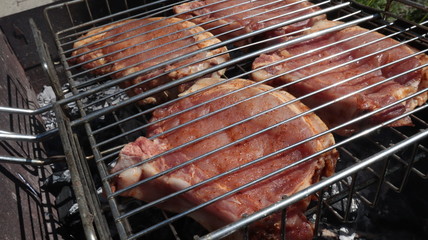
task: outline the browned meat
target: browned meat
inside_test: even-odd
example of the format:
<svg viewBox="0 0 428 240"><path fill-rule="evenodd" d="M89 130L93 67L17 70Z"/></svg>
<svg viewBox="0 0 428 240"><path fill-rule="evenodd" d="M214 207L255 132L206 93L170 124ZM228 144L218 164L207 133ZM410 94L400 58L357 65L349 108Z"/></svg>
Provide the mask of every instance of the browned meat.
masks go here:
<svg viewBox="0 0 428 240"><path fill-rule="evenodd" d="M275 127L244 141L212 154L150 182L145 183L122 194L146 201L152 201L170 193L175 192L279 150L326 130L325 124L314 114L308 114ZM251 214L280 200L282 196L293 194L318 181L321 176L329 176L333 173L338 153L333 150L285 171L269 179L216 202L194 213L192 217L208 229L212 230L239 219L245 214ZM273 91L238 104L232 107L150 140L144 136L125 146L120 153L118 162L111 172L113 173L170 149L179 146L217 130L294 99L290 94L282 91ZM130 168L116 176L111 183L113 190L122 189L141 180L162 172L244 137L290 118L309 109L299 102L294 102L235 126L209 137L137 167ZM333 145L334 140L331 134L326 134L314 140L304 143L286 151L275 155L260 162L187 192L164 203L159 207L174 212L180 212L207 201L265 175ZM237 79L187 97L168 107L154 111L152 121L161 120L165 117L201 103L206 104L172 118L158 122L148 129L148 137L162 133L174 127L269 90L272 88L264 85L253 86L211 102L207 103L211 99L250 85L253 81ZM313 235L312 227L303 214L309 203L309 198L290 207L287 213L288 218L286 227L288 239L311 239ZM272 216L252 226L253 239L278 239L279 224L277 216ZM218 80L210 79L201 79L184 94L195 91Z"/></svg>
<svg viewBox="0 0 428 240"><path fill-rule="evenodd" d="M288 73L277 77L270 83L276 85L295 82L285 89L296 96L303 96L360 74L357 78L311 96L301 100L310 107L315 107L334 100L396 75L415 68L421 65L421 57L412 57L394 64L376 70L377 68L401 59L414 53L409 47L402 45L393 48L370 56L369 55L399 44L396 40L389 38L377 41L385 36L375 32L369 33L366 29L356 26L316 38L267 54L262 55L254 61L253 68L259 70L252 74L254 80L261 81L283 73ZM426 70L416 70L382 84L363 91L320 110L317 113L330 128L340 125L365 113L370 112L397 101L427 86ZM356 130L377 124L401 115L406 112L424 103L427 99L427 94L422 95L378 113L367 119L341 129L337 133L344 135L352 134ZM340 23L329 21L321 21L306 33L314 32ZM410 117L393 122L392 126L402 126L411 124ZM336 42L337 44L314 52L319 47ZM348 41L338 43L339 41L365 33ZM362 47L358 46L372 41L378 42ZM275 65L264 68L265 65L283 61ZM345 63L349 63L332 70L327 70ZM304 77L311 78L298 82L296 82ZM369 57L356 61L352 61L365 56ZM308 67L300 68L311 63L315 63ZM284 60L298 56L290 61Z"/></svg>
<svg viewBox="0 0 428 240"><path fill-rule="evenodd" d="M91 69L93 73L98 75L112 73L112 77L119 78L126 76L161 63L219 42L212 34L190 22L175 18L150 18L137 20L127 20L92 30L80 38L74 45L75 50L72 54L71 63L83 63L83 68ZM145 73L123 83L121 87L127 87L169 71L169 73L132 89L128 94L135 95L162 84L208 68L228 60L228 54L223 55L197 62L204 59L228 51L225 47L203 52L183 60L166 65L151 72ZM145 103L156 103L161 96L151 97L144 100ZM223 70L212 73L211 77L219 77L225 72ZM177 95L172 92L165 92L166 95ZM193 64L180 69L178 68L187 64Z"/></svg>
<svg viewBox="0 0 428 240"><path fill-rule="evenodd" d="M179 14L180 18L185 18L210 30L214 35L218 35L219 39L224 40L232 38L270 26L281 23L285 21L317 11L320 8L313 6L310 2L294 0L285 0L281 1L275 0L258 0L254 1L244 0L231 0L227 1L211 0L201 0L199 1L194 1L182 4L174 7L174 11ZM280 28L275 31L268 34L278 35L292 32L312 26L315 22L320 20L325 19L325 15L321 15L292 24Z"/></svg>

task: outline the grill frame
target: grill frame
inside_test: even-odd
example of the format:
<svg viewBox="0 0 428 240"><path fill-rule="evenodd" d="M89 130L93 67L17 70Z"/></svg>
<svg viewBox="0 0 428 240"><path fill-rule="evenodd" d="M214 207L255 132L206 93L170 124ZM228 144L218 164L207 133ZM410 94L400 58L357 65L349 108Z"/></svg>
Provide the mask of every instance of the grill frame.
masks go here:
<svg viewBox="0 0 428 240"><path fill-rule="evenodd" d="M108 238L110 234L106 227L107 225L102 213L98 198L95 187L87 162L88 157L84 157L81 149L82 143L80 143L76 136L75 128L82 126L87 133L89 142L93 148L93 157L96 163L103 182L104 190L109 189L107 167L103 159L112 157L122 145L119 145L112 149L98 149L99 141L93 136L99 132L93 130L91 123L100 117L114 111L119 110L143 98L144 96L132 97L122 103L115 106L110 106L97 112L91 113L84 110L83 98L88 97L100 90L114 86L125 79L114 80L102 83L97 87L85 92L79 92L79 88L86 87L88 83L79 85L70 71L66 71L69 80L71 96L59 99L53 107L62 124L58 128L64 145L77 152L66 154L67 159L71 172L75 174L74 179L86 182L81 190L75 187L76 195L82 197L87 200L79 206L90 206L81 208L82 219L86 222L85 227L88 239L98 235L101 239ZM207 239L223 237L240 228L244 228L251 222L261 217L284 208L308 195L317 193L322 196L319 192L335 183L340 182L343 178L353 176L370 165L379 161L392 161L384 158L391 156L399 161L403 162L405 173L398 186L386 180L388 175L385 166L377 177L378 189L375 195L379 194L381 187L385 183L396 191L402 190L410 173L414 173L426 180L428 174L414 167L415 156L405 159L395 153L409 147L421 151L427 151L424 146L417 143L427 136L426 130L409 137L394 128L390 131L395 131L405 140L396 142L393 147L381 145L377 154L362 159L354 158L354 164L340 172L292 196L286 198L276 205L252 215L201 238ZM356 182L351 180L351 184L348 183L349 190L342 191L342 195L348 195L339 200L335 201L336 196L323 199L317 207L307 210L311 212L319 212L322 205L337 214L345 222L350 214L350 204L352 196L358 193L359 186ZM112 197L108 200L113 216L116 220L116 226L121 239L132 239L139 235L129 235L129 223L120 219L121 211L114 194L108 193ZM380 126L376 126L342 141L334 146L340 148L355 139L366 138L371 139L369 134L379 131ZM46 17L49 21L49 10L67 7L68 13L72 4L84 4L89 8L89 1L83 0L60 4L48 8L45 12ZM70 102L77 105L81 116L76 119L70 119L67 112ZM338 201L344 201L347 210L342 214L334 210L333 204ZM62 45L58 36L62 31L55 31L51 21L49 22L58 47ZM103 20L93 18L92 21L84 21L82 25L76 25L76 28L89 26ZM68 68L66 52L60 47L59 48L62 63ZM410 112L413 114L424 111L426 104ZM372 200L364 200L370 205L376 205L377 196ZM228 62L228 66L241 63L243 59ZM110 10L106 18L115 18L115 14ZM424 120L420 119L420 123L426 129L428 125ZM189 81L199 76L192 76L182 81ZM103 156L105 151L113 151L113 153ZM319 216L315 221L317 227L319 223ZM413 120L419 118L412 115ZM255 56L262 52L255 52ZM73 23L75 18L70 18ZM346 147L341 151L346 152ZM57 87L57 91L63 90ZM91 18L93 14L89 11Z"/></svg>

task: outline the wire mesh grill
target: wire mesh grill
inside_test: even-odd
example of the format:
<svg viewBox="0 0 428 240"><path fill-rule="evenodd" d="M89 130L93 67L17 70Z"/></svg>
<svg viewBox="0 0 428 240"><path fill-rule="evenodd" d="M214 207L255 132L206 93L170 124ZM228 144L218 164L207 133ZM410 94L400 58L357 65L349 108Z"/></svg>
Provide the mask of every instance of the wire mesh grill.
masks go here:
<svg viewBox="0 0 428 240"><path fill-rule="evenodd" d="M228 81L238 78L251 78L253 60L262 54L351 26L358 25L397 40L416 49L414 55L425 54L428 47L426 13L426 7L412 3L411 7L425 14L412 22L390 13L390 4L385 11L371 9L348 1L313 1L308 10L317 6L316 11L214 44L205 49L215 49L225 46L229 49L230 60L159 86L134 96L127 95L135 86L121 89L117 86L140 75L168 65L168 60L119 78L112 78L112 73L92 75L92 69L81 68L85 63L71 64L73 51L80 49L73 46L79 38L95 27L107 26L118 21L156 17L175 17L172 7L187 2L157 1L153 2L129 1L74 1L47 8L45 13L55 38L68 79L70 95L57 101L64 109L76 107L69 119L73 132L60 132L66 135L85 132L86 138L79 138L79 146L89 157L72 161L84 162L88 159L95 161L89 163L100 178L94 180L96 186L101 186L108 202L107 219L112 218L116 226L111 230L113 236L117 235L122 239L144 238L187 239L197 235L205 239L225 237L232 232L242 231L244 240L248 235L248 225L264 216L278 212L282 213L281 230L285 229L285 208L312 194L318 197L305 213L313 222L317 232L322 226L322 217L329 213L343 222L352 221L354 208L361 202L374 206L383 190L389 188L398 192L402 190L410 174L415 174L423 179L427 179L425 132L427 125L425 104L394 119L389 119L347 137L334 135L336 144L328 149L309 155L308 160L336 147L339 152L340 158L336 169L338 173L292 195L283 198L280 202L210 233L188 217L194 211L217 201L217 199L195 206L182 213L171 213L157 210L156 205L166 199L146 203L118 196L167 173L157 173L153 179L143 180L122 190L111 192L110 183L119 173L109 173L110 165L114 165L123 146L141 136L145 136L148 128L155 123L150 122L153 111L175 103L179 100L189 98L191 94L151 105L137 104L142 100L222 69L227 69L223 76ZM341 25L308 35L304 35L285 42L273 42L256 38L263 33L323 14L330 20L343 21ZM415 126L393 128L386 125L409 115ZM355 121L367 118L389 107L366 113ZM403 102L427 91L421 88L418 92L398 101ZM192 57L196 52L180 56L171 62ZM307 29L299 29L294 32L284 34L288 36L298 34ZM394 4L410 4L406 1L394 1ZM315 137L323 136L335 130L331 129ZM181 192L172 192L167 198L172 198ZM240 44L251 38L253 43ZM104 56L88 60L93 61L101 60ZM190 186L183 191L188 191L198 186ZM236 188L225 195L240 191ZM147 80L158 79L158 75ZM301 115L315 111L311 109ZM295 1L302 4L307 1ZM206 154L215 153L218 149ZM426 63L418 69L426 67Z"/></svg>

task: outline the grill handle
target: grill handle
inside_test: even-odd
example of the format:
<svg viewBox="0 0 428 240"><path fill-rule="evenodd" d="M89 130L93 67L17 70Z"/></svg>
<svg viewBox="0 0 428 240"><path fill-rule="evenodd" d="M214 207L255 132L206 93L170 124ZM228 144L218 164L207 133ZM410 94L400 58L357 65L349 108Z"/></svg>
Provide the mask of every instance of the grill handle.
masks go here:
<svg viewBox="0 0 428 240"><path fill-rule="evenodd" d="M56 135L58 133L58 129L54 128L56 129L49 130L45 132L35 135L22 134L18 133L0 130L0 140L20 141L35 142L41 142L52 136Z"/></svg>
<svg viewBox="0 0 428 240"><path fill-rule="evenodd" d="M57 129L53 129L36 135L29 135L6 131L0 129L0 140L9 140L20 141L39 142L44 140L48 138L49 137L54 136L58 131ZM19 114L27 116L35 116L44 112L51 110L53 105L51 104L34 110L32 109L26 109L0 106L0 113L13 114Z"/></svg>
<svg viewBox="0 0 428 240"><path fill-rule="evenodd" d="M65 157L63 156L55 156L43 159L36 159L20 157L4 156L0 156L0 163L4 163L21 164L36 166L40 166L47 165L51 164L55 162L60 162L65 161Z"/></svg>
<svg viewBox="0 0 428 240"><path fill-rule="evenodd" d="M58 77L53 69L52 62L48 58L49 54L46 47L44 42L40 41L41 37L41 33L37 28L35 24L33 19L30 19L29 22L32 29L35 40L36 45L39 55L41 59L41 63L44 69L48 75L50 79L57 79ZM40 142L44 140L49 137L53 136L58 133L58 129L54 129L35 135L29 135L6 131L0 129L0 140L28 141L31 142ZM55 103L53 103L37 109L26 109L10 107L0 106L0 113L5 114L19 114L27 116L35 116L51 110L52 110ZM64 93L60 92L54 90L59 88L53 88L57 97L62 97ZM55 81L58 83L60 81Z"/></svg>
<svg viewBox="0 0 428 240"><path fill-rule="evenodd" d="M58 129L54 129L43 132L42 133L33 135L29 134L24 134L2 130L0 128L0 140L5 141L10 141L39 143L45 140L58 134ZM39 41L41 35L32 19L29 20L34 36L39 55L41 58L41 63L49 77L50 78L58 78L51 66L53 64L47 58L49 54L46 49L45 43ZM63 161L65 156L52 156L47 158L35 159L23 157L9 156L0 156L0 163L5 163L24 164L37 166L46 165L59 161ZM52 110L55 103L36 109L27 109L10 107L0 106L0 114L14 114L28 116L35 116L43 113ZM62 96L63 93L54 92L58 96Z"/></svg>
<svg viewBox="0 0 428 240"><path fill-rule="evenodd" d="M26 109L20 108L6 107L0 106L0 113L10 113L14 114L33 115L37 115L43 113L52 109L53 104L50 104L43 107L36 109Z"/></svg>

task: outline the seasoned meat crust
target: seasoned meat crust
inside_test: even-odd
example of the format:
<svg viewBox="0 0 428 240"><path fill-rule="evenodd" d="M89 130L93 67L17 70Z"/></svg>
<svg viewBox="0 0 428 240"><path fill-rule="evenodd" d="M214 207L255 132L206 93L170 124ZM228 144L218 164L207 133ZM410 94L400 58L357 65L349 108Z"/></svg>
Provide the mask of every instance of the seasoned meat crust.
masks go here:
<svg viewBox="0 0 428 240"><path fill-rule="evenodd" d="M327 130L325 125L313 112L285 123L280 122L309 110L306 106L297 101L283 106L235 126L222 130L218 133L159 157L157 155L240 121L272 108L293 100L293 96L283 91L268 91L273 89L266 85L249 86L255 82L242 79L237 79L186 97L165 108L154 111L152 121L156 122L147 132L147 137L158 136L152 139L141 137L134 142L128 144L120 151L118 163L110 172L114 173L129 168L115 177L111 183L113 191L124 188L176 166L190 161L195 158L257 132L278 124L270 129L238 143L206 156L183 167L125 192L122 196L129 196L149 202L174 192L179 191L222 173L292 145ZM333 173L338 155L336 150L332 150L284 171L268 179L220 200L194 213L192 217L209 230L213 230L239 219L245 214L249 214L271 205L280 200L282 196L293 194L318 181L321 176L329 176ZM315 139L274 155L257 163L215 180L171 199L157 206L170 211L180 212L200 204L313 154L333 145L334 140L331 134L325 134ZM312 239L313 230L303 213L311 200L308 198L289 207L287 214L287 239ZM253 239L279 239L279 218L275 215L254 224L251 230ZM183 94L185 95L222 80L216 79L202 79ZM168 130L202 116L207 117L162 135ZM152 160L137 167L129 167L151 157L156 157ZM187 112L181 112L201 103L206 103ZM165 120L164 118L178 112L183 113ZM227 96L223 95L239 89L243 89ZM232 107L222 111L216 111L228 106ZM220 96L225 96L211 102L207 102ZM232 105L246 99L250 100Z"/></svg>
<svg viewBox="0 0 428 240"><path fill-rule="evenodd" d="M412 57L399 61L414 53L412 49L394 40L376 32L370 32L366 29L354 26L284 48L268 54L263 54L253 62L253 69L259 70L252 74L252 78L258 82L272 77L275 79L267 83L277 86L287 83L286 90L297 97L304 96L330 86L335 86L323 91L302 99L305 104L313 108L329 102L334 101L341 97L361 90L362 91L319 110L317 113L330 128L332 128L349 121L361 115L375 110L404 98L427 86L427 76L426 69L412 70L427 61L425 55ZM426 102L428 94L424 93L414 98L373 115L367 119L342 128L336 132L342 135L348 135L360 130L399 116ZM330 21L320 21L311 29L305 32L308 34L342 23ZM402 126L411 125L410 117L395 121L391 126ZM363 91L362 89L410 70L409 73L392 79ZM356 77L339 85L338 82ZM373 44L362 46L363 43L375 42ZM333 43L333 46L323 47ZM348 38L353 40L341 41ZM320 47L324 49L314 50ZM303 67L308 64L312 65Z"/></svg>
<svg viewBox="0 0 428 240"><path fill-rule="evenodd" d="M90 69L92 73L97 75L110 74L114 78L118 79L164 62L220 42L220 40L216 38L210 33L190 22L177 18L158 18L136 19L126 20L91 30L74 43L74 49L70 63L75 64L82 64L83 68ZM154 70L150 72L146 72L122 83L121 87L128 87L167 72L167 74L133 88L128 94L135 95L170 81L178 79L227 61L229 57L225 46L211 51L207 50L181 61L174 61L170 64ZM174 90L146 99L141 103L157 103L160 99L178 95ZM226 70L221 70L211 74L210 77L220 77ZM221 53L225 54L208 59L208 58ZM184 85L177 91L184 91Z"/></svg>
<svg viewBox="0 0 428 240"><path fill-rule="evenodd" d="M184 18L208 29L221 40L225 40L281 23L319 10L320 9L309 2L297 0L285 0L281 1L273 0L258 0L254 1L244 0L230 0L226 1L212 0L202 0L184 3L173 8L180 18ZM325 19L326 15L320 15L279 28L277 30L264 34L267 38L270 34L275 36L294 32L312 26L315 22ZM249 38L246 42L240 42L238 45L251 41Z"/></svg>

